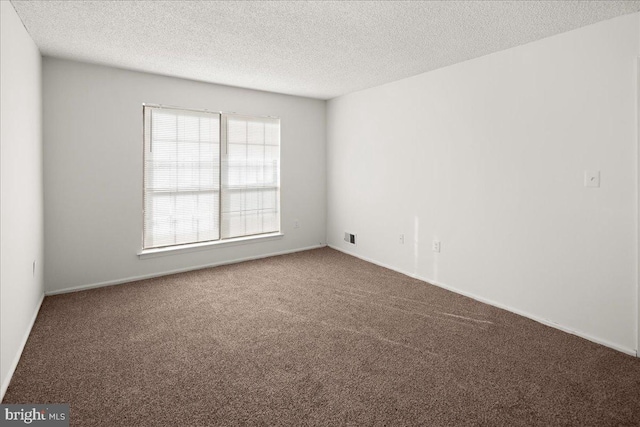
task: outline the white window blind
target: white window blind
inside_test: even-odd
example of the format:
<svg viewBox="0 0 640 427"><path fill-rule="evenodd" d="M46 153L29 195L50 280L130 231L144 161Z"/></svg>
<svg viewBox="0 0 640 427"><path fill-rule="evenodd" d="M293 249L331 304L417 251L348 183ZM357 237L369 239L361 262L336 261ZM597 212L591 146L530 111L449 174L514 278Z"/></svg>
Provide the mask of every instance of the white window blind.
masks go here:
<svg viewBox="0 0 640 427"><path fill-rule="evenodd" d="M259 118L235 115L223 115L223 132L226 142L222 166L222 190L223 194L222 213L222 234L223 238L253 235L279 231L280 227L279 213L280 181L279 173L280 143L280 124L278 119L268 118Z"/></svg>
<svg viewBox="0 0 640 427"><path fill-rule="evenodd" d="M280 176L280 124L278 119L254 117L144 106L144 215L143 248L148 249L276 232L280 230Z"/></svg>
<svg viewBox="0 0 640 427"><path fill-rule="evenodd" d="M215 240L220 238L219 228L220 126L220 114L145 107L145 133L144 248L151 248Z"/></svg>

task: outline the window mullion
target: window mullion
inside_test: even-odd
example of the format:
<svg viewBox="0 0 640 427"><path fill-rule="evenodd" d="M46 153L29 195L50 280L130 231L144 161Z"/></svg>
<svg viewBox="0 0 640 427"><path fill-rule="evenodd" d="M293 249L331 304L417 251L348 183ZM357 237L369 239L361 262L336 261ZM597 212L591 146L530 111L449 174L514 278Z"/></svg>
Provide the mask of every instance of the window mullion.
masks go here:
<svg viewBox="0 0 640 427"><path fill-rule="evenodd" d="M227 129L227 116L223 114L220 115L219 138L219 180L218 184L219 192L219 201L218 206L219 210L218 214L219 232L219 238L221 241L224 237L223 232L223 202L226 195L224 191L224 185L223 180L227 173L226 169L222 170L227 163L228 152ZM225 150L222 149L224 145Z"/></svg>

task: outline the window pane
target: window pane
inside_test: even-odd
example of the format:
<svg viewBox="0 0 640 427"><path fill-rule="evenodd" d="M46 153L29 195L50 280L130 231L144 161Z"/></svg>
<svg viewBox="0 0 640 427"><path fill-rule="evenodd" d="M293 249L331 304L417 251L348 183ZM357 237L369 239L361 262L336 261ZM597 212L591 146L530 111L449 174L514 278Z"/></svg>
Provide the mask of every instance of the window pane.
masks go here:
<svg viewBox="0 0 640 427"><path fill-rule="evenodd" d="M280 157L279 148L279 120L275 119L225 115L228 141L227 154L222 163L222 190L223 194L222 225L222 238L235 237L279 231L279 161Z"/></svg>

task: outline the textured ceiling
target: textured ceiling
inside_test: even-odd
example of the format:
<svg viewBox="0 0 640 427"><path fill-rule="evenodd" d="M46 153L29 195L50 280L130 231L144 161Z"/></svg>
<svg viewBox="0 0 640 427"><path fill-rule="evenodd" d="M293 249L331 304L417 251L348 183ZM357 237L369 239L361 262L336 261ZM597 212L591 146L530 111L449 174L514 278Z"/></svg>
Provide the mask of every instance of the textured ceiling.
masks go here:
<svg viewBox="0 0 640 427"><path fill-rule="evenodd" d="M297 1L293 2L121 1L20 1L11 1L42 54L222 84L325 99L407 77L519 45L620 15L640 11L640 1L533 1L369 2Z"/></svg>

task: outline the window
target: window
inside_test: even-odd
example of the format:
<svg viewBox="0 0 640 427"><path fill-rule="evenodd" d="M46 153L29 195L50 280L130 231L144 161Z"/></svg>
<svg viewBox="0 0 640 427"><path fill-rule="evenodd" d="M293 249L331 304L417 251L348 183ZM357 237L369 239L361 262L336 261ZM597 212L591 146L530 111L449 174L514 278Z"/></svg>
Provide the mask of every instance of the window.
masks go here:
<svg viewBox="0 0 640 427"><path fill-rule="evenodd" d="M147 249L214 241L276 232L280 231L280 187L279 183L280 129L279 119L168 108L144 105L144 216L143 249Z"/></svg>

